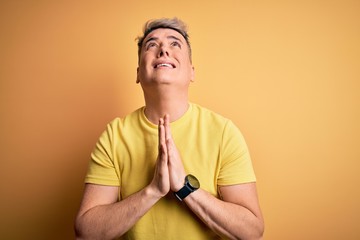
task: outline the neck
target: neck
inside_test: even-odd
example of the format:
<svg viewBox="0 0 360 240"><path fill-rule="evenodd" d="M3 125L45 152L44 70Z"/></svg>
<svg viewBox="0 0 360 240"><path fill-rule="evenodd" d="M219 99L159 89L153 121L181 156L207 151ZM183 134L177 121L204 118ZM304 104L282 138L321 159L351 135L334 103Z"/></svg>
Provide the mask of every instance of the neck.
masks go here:
<svg viewBox="0 0 360 240"><path fill-rule="evenodd" d="M182 94L181 93L169 91L169 89L166 91L149 94L147 94L144 92L146 108L145 106L145 115L149 121L155 124L159 124L159 119L164 117L168 113L170 117L170 122L175 121L180 118L185 114L189 107L188 98L187 92Z"/></svg>

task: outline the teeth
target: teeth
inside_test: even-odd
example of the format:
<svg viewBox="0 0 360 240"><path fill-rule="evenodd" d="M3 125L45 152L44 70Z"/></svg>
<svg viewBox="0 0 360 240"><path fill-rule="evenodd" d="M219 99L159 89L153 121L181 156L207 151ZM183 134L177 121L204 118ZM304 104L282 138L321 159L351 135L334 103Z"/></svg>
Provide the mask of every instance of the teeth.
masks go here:
<svg viewBox="0 0 360 240"><path fill-rule="evenodd" d="M156 65L156 68L161 67L168 67L172 68L172 65L167 63L163 63Z"/></svg>

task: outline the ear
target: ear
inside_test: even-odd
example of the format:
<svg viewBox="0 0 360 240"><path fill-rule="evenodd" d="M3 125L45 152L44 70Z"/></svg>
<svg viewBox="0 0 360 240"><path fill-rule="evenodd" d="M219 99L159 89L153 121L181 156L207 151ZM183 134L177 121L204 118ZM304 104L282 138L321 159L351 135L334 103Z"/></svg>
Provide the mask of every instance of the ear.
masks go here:
<svg viewBox="0 0 360 240"><path fill-rule="evenodd" d="M191 82L195 82L195 70L194 66L191 66L191 73L190 80Z"/></svg>
<svg viewBox="0 0 360 240"><path fill-rule="evenodd" d="M136 82L137 84L140 83L139 74L139 67L137 67L137 75Z"/></svg>

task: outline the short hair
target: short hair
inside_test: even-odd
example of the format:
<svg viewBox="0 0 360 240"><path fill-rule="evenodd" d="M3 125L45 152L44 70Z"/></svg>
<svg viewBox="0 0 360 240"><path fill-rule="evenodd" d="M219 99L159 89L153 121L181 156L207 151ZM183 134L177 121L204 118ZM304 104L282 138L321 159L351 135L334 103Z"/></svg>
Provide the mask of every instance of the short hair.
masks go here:
<svg viewBox="0 0 360 240"><path fill-rule="evenodd" d="M174 30L181 34L184 38L185 39L189 49L189 54L190 60L191 62L191 47L189 39L188 30L187 25L181 20L175 17L176 18L163 18L150 20L145 23L143 29L143 35L136 38L138 47L138 58L140 59L141 50L142 48L143 42L147 35L153 31L160 28L165 28Z"/></svg>

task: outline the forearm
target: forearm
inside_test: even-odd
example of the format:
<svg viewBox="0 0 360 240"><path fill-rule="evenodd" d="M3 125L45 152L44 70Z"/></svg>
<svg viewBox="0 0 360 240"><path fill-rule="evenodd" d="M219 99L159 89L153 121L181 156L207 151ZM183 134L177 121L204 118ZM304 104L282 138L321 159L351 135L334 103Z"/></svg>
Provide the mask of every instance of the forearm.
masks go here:
<svg viewBox="0 0 360 240"><path fill-rule="evenodd" d="M219 235L232 239L240 239L244 240L249 239L262 239L263 229L263 220L246 208L237 204L226 202L216 198L207 192L201 189L189 195L184 201L195 214L211 229Z"/></svg>
<svg viewBox="0 0 360 240"><path fill-rule="evenodd" d="M90 209L77 217L75 225L76 235L78 240L83 239L113 239L121 236L125 233L159 200L159 197L155 196L149 188L145 188L140 191L132 195L121 201L112 204L104 205L100 205Z"/></svg>

